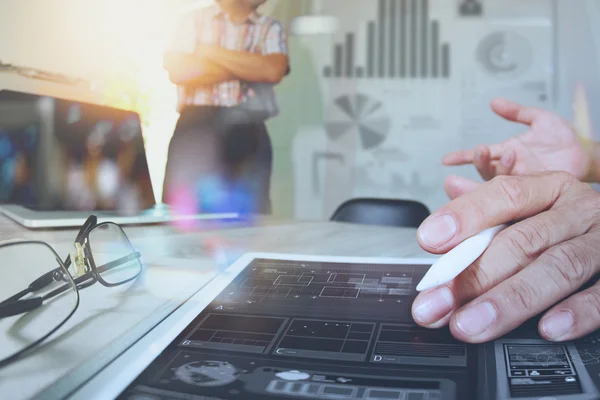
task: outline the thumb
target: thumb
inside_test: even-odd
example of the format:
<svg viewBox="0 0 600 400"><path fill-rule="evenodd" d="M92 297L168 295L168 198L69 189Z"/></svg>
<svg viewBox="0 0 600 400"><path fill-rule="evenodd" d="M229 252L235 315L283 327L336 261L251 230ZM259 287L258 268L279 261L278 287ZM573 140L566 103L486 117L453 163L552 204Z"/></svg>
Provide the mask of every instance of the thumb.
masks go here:
<svg viewBox="0 0 600 400"><path fill-rule="evenodd" d="M531 125L539 117L545 113L545 110L531 107L527 107L503 98L499 98L492 100L491 107L494 112L501 117L509 121L521 123L527 125Z"/></svg>
<svg viewBox="0 0 600 400"><path fill-rule="evenodd" d="M466 178L452 175L447 177L444 183L444 189L449 198L453 200L477 188L481 184Z"/></svg>

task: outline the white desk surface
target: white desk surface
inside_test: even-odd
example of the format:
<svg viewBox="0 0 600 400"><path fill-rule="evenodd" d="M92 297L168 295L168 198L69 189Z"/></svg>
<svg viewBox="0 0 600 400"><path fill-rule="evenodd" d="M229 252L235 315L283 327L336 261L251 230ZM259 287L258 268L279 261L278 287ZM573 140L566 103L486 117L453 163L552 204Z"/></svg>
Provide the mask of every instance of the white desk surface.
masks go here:
<svg viewBox="0 0 600 400"><path fill-rule="evenodd" d="M157 324L219 272L219 264L206 250L205 244L216 240L227 248L227 259L231 262L244 252L267 252L341 256L397 257L425 257L429 256L417 245L414 229L404 229L321 222L279 221L267 217L253 226L233 227L217 230L206 230L183 233L169 226L141 226L124 228L134 245L141 253L145 268L142 276L132 284L107 289L98 283L80 291L80 305L73 317L35 352L23 359L0 370L0 397L14 399L32 398L47 399L64 398ZM60 254L67 255L77 230L27 230L0 215L0 240L19 238L48 241Z"/></svg>

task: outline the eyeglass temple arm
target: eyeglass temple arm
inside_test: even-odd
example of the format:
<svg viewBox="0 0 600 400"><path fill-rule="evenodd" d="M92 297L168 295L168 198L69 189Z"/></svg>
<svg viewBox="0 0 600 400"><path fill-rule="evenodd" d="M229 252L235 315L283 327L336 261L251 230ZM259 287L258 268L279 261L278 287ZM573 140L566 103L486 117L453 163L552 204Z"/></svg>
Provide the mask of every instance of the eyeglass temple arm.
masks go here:
<svg viewBox="0 0 600 400"><path fill-rule="evenodd" d="M25 313L33 310L39 307L43 304L43 297L35 297L28 299L22 300L18 300L14 302L10 303L4 303L0 304L0 319Z"/></svg>
<svg viewBox="0 0 600 400"><path fill-rule="evenodd" d="M55 281L56 274L62 272L62 268L59 267L48 272L31 282L27 289L25 289L18 293L4 300L0 304L12 303L18 300L27 294L34 292L43 288ZM90 215L80 229L76 238L76 242L81 242L86 232L88 231L97 224L97 217L94 215ZM70 263L70 256L67 256L63 264L68 267ZM2 312L0 308L0 319L2 314Z"/></svg>
<svg viewBox="0 0 600 400"><path fill-rule="evenodd" d="M68 283L61 286L43 296L43 300L47 300L51 298L59 295L72 288L72 286ZM97 281L90 272L86 274L81 276L73 280L76 286L90 278L94 278L89 283L85 283L80 287L77 288L83 288L88 286Z"/></svg>
<svg viewBox="0 0 600 400"><path fill-rule="evenodd" d="M126 256L103 265L98 268L98 273L101 273L113 268L117 267L122 264L126 262L140 257L140 252L134 252ZM72 287L70 284L66 284L61 286L49 293L44 296L42 300L46 300L61 294ZM74 283L78 285L93 276L90 272L74 279ZM93 281L86 284L80 288L89 286L96 281L94 277Z"/></svg>
<svg viewBox="0 0 600 400"><path fill-rule="evenodd" d="M22 297L28 294L36 291L41 289L45 287L54 281L55 274L61 272L61 267L56 269L48 272L38 278L29 284L28 288L27 288L1 302L0 304L12 303L18 300Z"/></svg>
<svg viewBox="0 0 600 400"><path fill-rule="evenodd" d="M139 252L133 252L128 255L115 260L97 267L98 273L106 272L107 271L129 261L131 261L140 257L141 256Z"/></svg>
<svg viewBox="0 0 600 400"><path fill-rule="evenodd" d="M16 299L10 303L8 299L0 304L0 319L11 316L17 315L31 311L41 306L44 301L56 296L72 288L72 284L65 284L45 295L27 299ZM88 273L75 279L73 283L78 284L92 277L92 274ZM17 297L19 295L16 295L11 298Z"/></svg>
<svg viewBox="0 0 600 400"><path fill-rule="evenodd" d="M14 296L0 303L0 318L3 318L29 312L42 305L44 300L51 298L60 294L71 288L71 284L66 284L49 293L43 297L38 297L22 300L17 299L32 291L38 290L53 282L53 277L56 271L50 271L31 283L29 288ZM98 272L103 272L116 267L126 262L140 257L140 252L133 252L133 253L103 265L98 268ZM91 274L86 274L75 279L74 282L78 284L88 279ZM8 302L15 297L17 301Z"/></svg>
<svg viewBox="0 0 600 400"><path fill-rule="evenodd" d="M30 293L32 291L28 288L27 288L1 302L0 303L0 304L4 304L13 302L18 300L24 296Z"/></svg>
<svg viewBox="0 0 600 400"><path fill-rule="evenodd" d="M48 272L38 278L31 283L28 288L5 300L4 302L8 302L17 300L29 293L34 292L43 288L55 281L56 274L62 272L60 267ZM135 252L126 256L103 265L98 268L98 272L101 273L116 267L123 263L127 262L140 257L140 252Z"/></svg>
<svg viewBox="0 0 600 400"><path fill-rule="evenodd" d="M61 269L60 267L52 271L46 273L35 280L29 285L29 289L31 292L39 290L45 287L50 284L55 280L54 278L57 273L61 273Z"/></svg>
<svg viewBox="0 0 600 400"><path fill-rule="evenodd" d="M54 281L55 274L63 272L60 267L48 272L38 278L31 283L27 289L12 297L6 300L7 301L16 300L28 293L36 291L41 289L45 287ZM140 257L140 252L133 252L133 253L98 267L98 272L101 273L116 267L123 263L127 262Z"/></svg>
<svg viewBox="0 0 600 400"><path fill-rule="evenodd" d="M28 288L14 296L13 296L5 301L16 300L28 293L31 293L41 289L52 283L54 281L58 281L60 278L57 279L57 274L63 274L63 268L59 267L44 274L31 282ZM69 266L67 265L70 264L70 259L69 255L65 261L65 266ZM57 259L57 261L61 261Z"/></svg>

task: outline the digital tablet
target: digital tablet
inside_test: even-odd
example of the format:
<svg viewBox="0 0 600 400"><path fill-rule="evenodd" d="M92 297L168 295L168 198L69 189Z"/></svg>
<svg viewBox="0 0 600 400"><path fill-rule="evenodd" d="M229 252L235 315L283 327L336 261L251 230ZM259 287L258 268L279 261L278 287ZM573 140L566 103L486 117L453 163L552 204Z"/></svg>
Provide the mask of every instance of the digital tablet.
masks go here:
<svg viewBox="0 0 600 400"><path fill-rule="evenodd" d="M431 330L418 327L411 318L411 304L416 296L415 287L432 263L433 259L392 259L325 257L268 254L247 254L239 260L74 394L74 399L111 398L134 400L186 399L203 400L307 399L420 400L518 399L598 399L597 378L600 371L600 344L592 337L573 343L549 343L538 337L534 325L527 324L507 337L483 345L470 345L455 340L447 329Z"/></svg>

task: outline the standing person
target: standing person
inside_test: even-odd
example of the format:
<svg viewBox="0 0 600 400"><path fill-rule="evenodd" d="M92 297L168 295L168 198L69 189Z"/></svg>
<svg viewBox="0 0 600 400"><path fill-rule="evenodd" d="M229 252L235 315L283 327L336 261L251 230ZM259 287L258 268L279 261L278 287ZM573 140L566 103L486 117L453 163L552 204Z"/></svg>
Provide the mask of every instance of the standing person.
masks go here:
<svg viewBox="0 0 600 400"><path fill-rule="evenodd" d="M272 146L264 121L279 114L273 88L289 71L287 36L280 22L269 17L259 14L257 10L267 0L216 0L214 5L191 12L179 26L172 44L164 58L164 67L169 73L170 80L178 86L178 109L180 116L170 146L162 200L169 204L177 203L177 197L190 192L207 177L215 175L229 179L243 179L253 196L254 211L266 214L271 212L270 183L272 164Z"/></svg>

